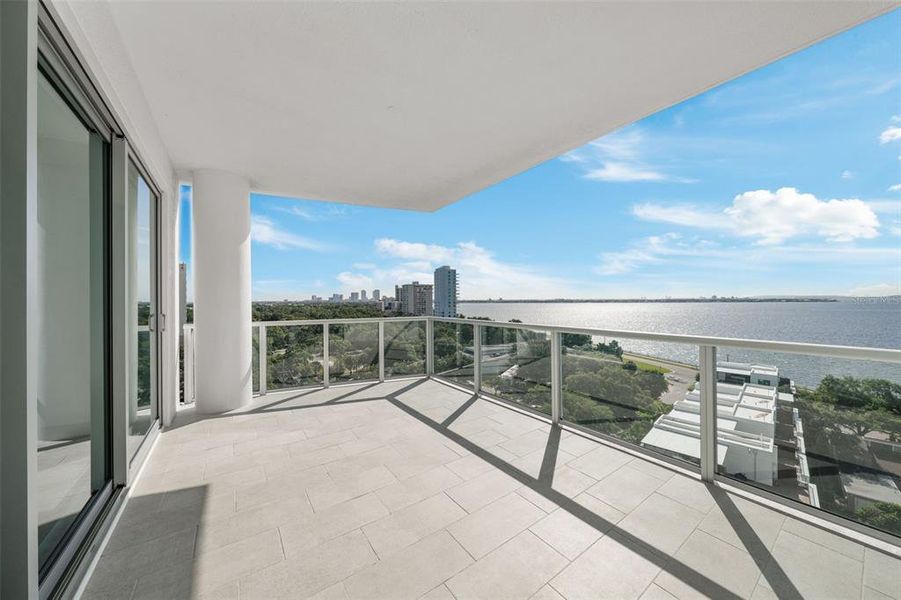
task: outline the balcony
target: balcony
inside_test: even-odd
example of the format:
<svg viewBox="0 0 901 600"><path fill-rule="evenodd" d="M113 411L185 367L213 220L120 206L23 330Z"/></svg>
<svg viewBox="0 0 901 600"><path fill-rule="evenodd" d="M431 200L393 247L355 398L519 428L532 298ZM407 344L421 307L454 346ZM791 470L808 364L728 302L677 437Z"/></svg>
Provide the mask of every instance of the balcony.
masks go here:
<svg viewBox="0 0 901 600"><path fill-rule="evenodd" d="M438 318L406 318L254 323L255 398L250 407L204 418L189 403L157 441L86 589L84 598L304 598L686 598L822 598L901 597L901 561L887 537L820 509L804 451L804 438L784 440L805 430L794 409L787 434L782 420L796 383L771 386L717 382L722 370L741 375L741 366L717 364L717 351L725 348L807 358L812 369L820 356L836 374L850 364L897 368L900 351L608 331ZM698 358L695 363L645 355L628 377L667 370L663 415L653 416L627 398L587 394L579 386L579 365L589 361L603 375L613 362L579 338L646 341L685 347ZM186 398L192 398L192 326L186 327ZM586 413L585 402L607 404L613 415L606 424ZM753 447L755 467L736 471Z"/></svg>

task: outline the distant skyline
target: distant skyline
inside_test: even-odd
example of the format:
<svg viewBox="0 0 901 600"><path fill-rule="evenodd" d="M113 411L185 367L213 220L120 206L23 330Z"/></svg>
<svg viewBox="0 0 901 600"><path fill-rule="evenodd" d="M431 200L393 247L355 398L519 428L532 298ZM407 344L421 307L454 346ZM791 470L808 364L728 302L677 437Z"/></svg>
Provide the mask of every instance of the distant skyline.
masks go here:
<svg viewBox="0 0 901 600"><path fill-rule="evenodd" d="M396 283L431 282L434 269L445 263L458 270L461 298L608 298L789 295L901 295L901 11L897 10L580 147L430 214L251 194L253 300L300 300L367 289L393 290ZM190 218L182 218L182 260L190 263ZM188 207L189 188L184 187L182 203Z"/></svg>

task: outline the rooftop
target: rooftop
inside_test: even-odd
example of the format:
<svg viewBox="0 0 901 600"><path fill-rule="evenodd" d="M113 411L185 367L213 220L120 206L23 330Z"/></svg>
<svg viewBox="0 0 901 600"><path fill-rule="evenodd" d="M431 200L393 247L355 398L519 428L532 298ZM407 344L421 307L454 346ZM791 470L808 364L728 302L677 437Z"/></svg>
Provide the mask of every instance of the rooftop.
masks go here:
<svg viewBox="0 0 901 600"><path fill-rule="evenodd" d="M815 597L861 598L862 594L897 594L901 561L717 486L709 486L677 470L551 425L546 421L431 379L411 379L283 392L256 398L251 408L205 419L182 409L174 425L160 435L89 584L84 598L207 597L500 598L625 598L703 595L720 598Z"/></svg>

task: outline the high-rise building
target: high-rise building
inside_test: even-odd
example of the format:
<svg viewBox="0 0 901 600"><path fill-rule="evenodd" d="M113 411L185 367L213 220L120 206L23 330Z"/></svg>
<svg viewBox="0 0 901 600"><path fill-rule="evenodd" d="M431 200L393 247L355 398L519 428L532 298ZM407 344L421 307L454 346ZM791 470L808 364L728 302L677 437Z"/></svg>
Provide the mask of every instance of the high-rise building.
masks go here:
<svg viewBox="0 0 901 600"><path fill-rule="evenodd" d="M360 291L360 300L364 302L368 301L366 289Z"/></svg>
<svg viewBox="0 0 901 600"><path fill-rule="evenodd" d="M372 292L372 299L377 302L381 300L381 294L379 289L374 289Z"/></svg>
<svg viewBox="0 0 901 600"><path fill-rule="evenodd" d="M445 265L440 267L434 271L434 315L444 317L457 317L457 304L458 286L456 270Z"/></svg>
<svg viewBox="0 0 901 600"><path fill-rule="evenodd" d="M330 297L330 302L337 303L339 303L343 301L343 295L341 294L335 293Z"/></svg>
<svg viewBox="0 0 901 600"><path fill-rule="evenodd" d="M421 284L417 281L400 286L396 286L396 299L399 305L400 310L403 314L414 315L431 315L433 306L433 286L429 284Z"/></svg>
<svg viewBox="0 0 901 600"><path fill-rule="evenodd" d="M359 292L351 292L349 300L351 302L357 302L360 300L360 296Z"/></svg>

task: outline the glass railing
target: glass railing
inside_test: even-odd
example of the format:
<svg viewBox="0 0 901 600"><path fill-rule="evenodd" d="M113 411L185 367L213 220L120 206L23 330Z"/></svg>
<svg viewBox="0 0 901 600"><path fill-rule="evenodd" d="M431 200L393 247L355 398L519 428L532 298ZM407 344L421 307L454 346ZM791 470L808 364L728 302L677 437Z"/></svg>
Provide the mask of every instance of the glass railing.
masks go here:
<svg viewBox="0 0 901 600"><path fill-rule="evenodd" d="M427 348L427 320L422 320L399 322L386 322L382 324L384 341L383 345L384 377L389 377L416 375L425 375L427 364L426 356Z"/></svg>
<svg viewBox="0 0 901 600"><path fill-rule="evenodd" d="M679 460L698 465L700 448L699 436L694 435L701 429L699 412L682 410L679 403L695 388L698 379L697 349L689 346L664 343L644 346L624 337L610 338L565 332L561 334L562 358L562 419L600 434L643 447ZM677 431L669 433L657 424L666 414ZM693 356L694 363L678 361L667 356Z"/></svg>
<svg viewBox="0 0 901 600"><path fill-rule="evenodd" d="M379 340L379 326L377 322L364 321L366 322L330 324L328 328L329 378L332 383L341 382L379 379L379 363L382 350Z"/></svg>
<svg viewBox="0 0 901 600"><path fill-rule="evenodd" d="M323 326L317 325L294 325L268 326L260 324L259 328L266 343L266 374L261 373L260 377L266 376L266 390L277 390L324 384Z"/></svg>
<svg viewBox="0 0 901 600"><path fill-rule="evenodd" d="M538 414L552 422L619 444L635 452L697 472L706 481L720 480L753 491L763 490L854 526L863 525L901 537L901 350L573 328L434 317L396 318L254 323L254 347L266 349L253 360L260 394L282 389L408 376L430 376L474 390L489 399ZM185 326L185 399L194 399L193 325Z"/></svg>
<svg viewBox="0 0 901 600"><path fill-rule="evenodd" d="M482 390L523 407L547 415L551 415L551 342L549 333L538 330L485 325L481 328L480 369Z"/></svg>
<svg viewBox="0 0 901 600"><path fill-rule="evenodd" d="M474 389L474 379L475 369L474 360L475 352L474 325L465 323L450 323L439 321L433 321L434 375L470 389Z"/></svg>

